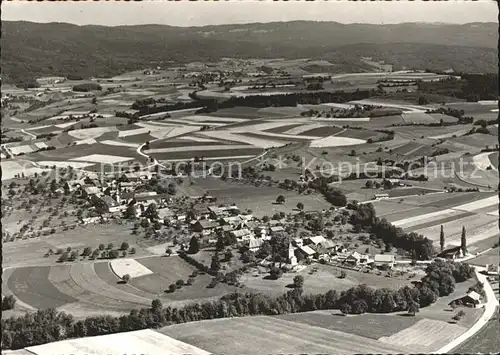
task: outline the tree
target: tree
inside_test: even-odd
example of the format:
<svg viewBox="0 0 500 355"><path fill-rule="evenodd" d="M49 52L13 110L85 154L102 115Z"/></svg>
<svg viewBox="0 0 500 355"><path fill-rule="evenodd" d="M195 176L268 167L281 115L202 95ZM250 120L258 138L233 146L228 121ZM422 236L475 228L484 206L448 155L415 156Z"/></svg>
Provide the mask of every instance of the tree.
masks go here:
<svg viewBox="0 0 500 355"><path fill-rule="evenodd" d="M169 287L169 292L174 293L177 288L176 284L172 283L174 284L170 284Z"/></svg>
<svg viewBox="0 0 500 355"><path fill-rule="evenodd" d="M124 213L124 217L127 219L135 219L136 217L136 209L135 205L131 204L132 205L128 205Z"/></svg>
<svg viewBox="0 0 500 355"><path fill-rule="evenodd" d="M69 261L73 261L77 259L78 255L79 254L75 251L71 252L71 253L69 257Z"/></svg>
<svg viewBox="0 0 500 355"><path fill-rule="evenodd" d="M85 247L82 254L84 256L90 256L92 252L92 248L90 247Z"/></svg>
<svg viewBox="0 0 500 355"><path fill-rule="evenodd" d="M418 99L418 104L421 105L425 105L429 104L429 102L427 98L423 96L420 96Z"/></svg>
<svg viewBox="0 0 500 355"><path fill-rule="evenodd" d="M107 247L108 250L110 250L114 248L114 247L113 243L109 243Z"/></svg>
<svg viewBox="0 0 500 355"><path fill-rule="evenodd" d="M232 251L229 249L227 249L224 255L226 261L230 261L232 259L233 255Z"/></svg>
<svg viewBox="0 0 500 355"><path fill-rule="evenodd" d="M285 197L283 195L279 195L276 200L277 203L280 204L284 204L285 202Z"/></svg>
<svg viewBox="0 0 500 355"><path fill-rule="evenodd" d="M145 217L151 219L158 219L158 215L157 206L155 203L150 203L147 208L144 214Z"/></svg>
<svg viewBox="0 0 500 355"><path fill-rule="evenodd" d="M131 253L129 254L135 254L136 253L136 249L135 248L131 248L129 252Z"/></svg>
<svg viewBox="0 0 500 355"><path fill-rule="evenodd" d="M195 236L193 236L190 241L188 252L190 254L195 254L199 252L200 248L200 244L198 238Z"/></svg>
<svg viewBox="0 0 500 355"><path fill-rule="evenodd" d="M68 252L64 252L66 253L61 254L58 260L59 262L63 262L67 261L69 257L69 253Z"/></svg>
<svg viewBox="0 0 500 355"><path fill-rule="evenodd" d="M294 288L303 288L304 282L304 277L301 275L296 275L293 279L293 284Z"/></svg>
<svg viewBox="0 0 500 355"><path fill-rule="evenodd" d="M224 239L222 235L219 235L217 239L216 245L216 249L217 251L221 251L223 250L225 246L225 242Z"/></svg>
<svg viewBox="0 0 500 355"><path fill-rule="evenodd" d="M302 210L304 209L304 204L302 202L298 202L300 203L297 203L297 209Z"/></svg>
<svg viewBox="0 0 500 355"><path fill-rule="evenodd" d="M100 253L100 250L99 249L95 249L92 253L91 258L95 259L99 257Z"/></svg>
<svg viewBox="0 0 500 355"><path fill-rule="evenodd" d="M98 250L102 250L101 251L105 249L105 245L103 244L99 244L98 248L100 249Z"/></svg>
<svg viewBox="0 0 500 355"><path fill-rule="evenodd" d="M184 285L184 280L180 279L176 281L176 285L179 289L180 288Z"/></svg>
<svg viewBox="0 0 500 355"><path fill-rule="evenodd" d="M416 313L419 312L419 304L417 302L413 301L411 301L408 307L408 314L415 316Z"/></svg>
<svg viewBox="0 0 500 355"><path fill-rule="evenodd" d="M443 252L445 244L444 228L442 224L441 226L440 235L440 244L441 252Z"/></svg>
<svg viewBox="0 0 500 355"><path fill-rule="evenodd" d="M371 189L373 186L373 182L372 180L368 180L365 184L365 187L369 189Z"/></svg>
<svg viewBox="0 0 500 355"><path fill-rule="evenodd" d="M172 249L171 248L167 248L165 252L167 256L170 256L172 253Z"/></svg>
<svg viewBox="0 0 500 355"><path fill-rule="evenodd" d="M461 249L464 256L467 252L466 237L466 231L465 226L462 227L461 242Z"/></svg>
<svg viewBox="0 0 500 355"><path fill-rule="evenodd" d="M16 300L13 295L8 295L10 296L7 296L2 299L2 310L9 310L14 308L15 306Z"/></svg>
<svg viewBox="0 0 500 355"><path fill-rule="evenodd" d="M340 309L343 315L346 315L350 313L351 312L351 308L350 304L346 303L345 303L341 305Z"/></svg>
<svg viewBox="0 0 500 355"><path fill-rule="evenodd" d="M270 271L270 275L271 279L276 280L280 278L283 274L283 272L280 268L276 267L272 267Z"/></svg>
<svg viewBox="0 0 500 355"><path fill-rule="evenodd" d="M163 308L162 302L158 299L154 299L151 304L151 309L153 313L159 313Z"/></svg>
<svg viewBox="0 0 500 355"><path fill-rule="evenodd" d="M118 258L119 256L119 251L117 250L110 250L109 253L109 258L114 259Z"/></svg>
<svg viewBox="0 0 500 355"><path fill-rule="evenodd" d="M126 242L122 242L120 249L121 250L125 251L129 249L129 243Z"/></svg>
<svg viewBox="0 0 500 355"><path fill-rule="evenodd" d="M219 271L220 267L220 262L218 253L216 252L212 258L211 265L210 269L213 271Z"/></svg>
<svg viewBox="0 0 500 355"><path fill-rule="evenodd" d="M126 274L122 276L122 278L123 282L128 283L130 280L130 275L128 274Z"/></svg>

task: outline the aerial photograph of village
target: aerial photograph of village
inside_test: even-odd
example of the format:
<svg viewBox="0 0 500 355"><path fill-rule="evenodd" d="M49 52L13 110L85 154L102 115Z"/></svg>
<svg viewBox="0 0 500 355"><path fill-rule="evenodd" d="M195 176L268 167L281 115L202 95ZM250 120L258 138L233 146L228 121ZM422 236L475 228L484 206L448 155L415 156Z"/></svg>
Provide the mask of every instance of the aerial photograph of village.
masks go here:
<svg viewBox="0 0 500 355"><path fill-rule="evenodd" d="M499 271L498 11L496 2L397 2L251 2L36 3L19 1L2 3L1 103L2 355L94 355L325 354L496 353L500 352Z"/></svg>

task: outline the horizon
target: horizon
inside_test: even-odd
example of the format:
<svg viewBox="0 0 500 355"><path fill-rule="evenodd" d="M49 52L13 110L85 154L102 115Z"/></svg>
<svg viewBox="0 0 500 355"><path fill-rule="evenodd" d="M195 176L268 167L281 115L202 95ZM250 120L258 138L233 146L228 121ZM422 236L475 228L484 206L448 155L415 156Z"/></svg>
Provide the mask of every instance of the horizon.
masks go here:
<svg viewBox="0 0 500 355"><path fill-rule="evenodd" d="M60 21L42 22L27 20L1 20L4 22L24 22L34 24L46 25L57 24L71 25L79 27L105 27L114 28L123 27L156 26L160 26L180 28L200 28L218 26L234 26L257 25L287 23L305 22L320 23L346 25L344 26L355 25L362 25L385 26L420 24L425 25L450 26L464 26L478 24L495 24L495 22L488 21L486 22L476 22L456 23L434 22L422 22L414 21L394 23L383 23L379 24L373 23L363 23L359 22L347 23L342 23L337 21L315 20L290 20L280 21L233 23L200 25L186 26L173 25L169 24L151 23L116 25L90 24L77 24L69 22Z"/></svg>
<svg viewBox="0 0 500 355"><path fill-rule="evenodd" d="M158 2L150 1L122 3L118 8L118 3L100 2L27 2L9 1L2 4L2 21L24 21L38 23L66 23L80 26L95 25L110 27L142 25L164 25L176 27L201 27L219 25L238 25L264 23L304 21L331 22L342 24L372 24L377 25L414 23L463 25L473 23L498 23L498 9L495 1L460 2L456 1L442 2L311 2L289 2L259 1L257 6L254 1L241 0L228 2ZM178 11L172 11L174 5Z"/></svg>

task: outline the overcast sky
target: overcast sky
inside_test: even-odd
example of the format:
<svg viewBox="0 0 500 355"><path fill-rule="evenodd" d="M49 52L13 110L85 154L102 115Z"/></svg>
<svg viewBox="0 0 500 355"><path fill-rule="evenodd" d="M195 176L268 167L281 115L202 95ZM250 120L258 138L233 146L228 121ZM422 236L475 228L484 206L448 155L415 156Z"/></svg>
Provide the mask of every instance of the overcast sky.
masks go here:
<svg viewBox="0 0 500 355"><path fill-rule="evenodd" d="M231 1L165 2L158 1L136 2L46 2L2 1L2 20L23 20L37 22L65 22L83 25L90 24L114 26L119 25L150 24L163 24L177 26L195 26L242 23L301 20L334 21L344 23L379 23L426 22L460 23L479 22L498 22L498 12L496 3L492 0L468 1L461 0L442 2L403 1L395 2L374 2L320 1L310 2L291 0L287 2L232 0Z"/></svg>

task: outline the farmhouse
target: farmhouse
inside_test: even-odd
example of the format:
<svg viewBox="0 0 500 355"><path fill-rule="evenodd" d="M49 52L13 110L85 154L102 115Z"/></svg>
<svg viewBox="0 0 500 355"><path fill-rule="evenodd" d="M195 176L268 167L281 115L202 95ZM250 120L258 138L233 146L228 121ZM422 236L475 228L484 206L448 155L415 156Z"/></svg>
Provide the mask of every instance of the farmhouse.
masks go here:
<svg viewBox="0 0 500 355"><path fill-rule="evenodd" d="M318 254L317 253L317 252L308 246L306 245L307 246L302 246L297 248L296 251L300 254L305 258L307 259L311 259Z"/></svg>
<svg viewBox="0 0 500 355"><path fill-rule="evenodd" d="M257 239L253 238L249 240L248 246L249 250L253 252L257 252L262 245L263 244L263 240L261 239Z"/></svg>
<svg viewBox="0 0 500 355"><path fill-rule="evenodd" d="M451 306L452 305L464 305L468 307L473 307L475 308L480 302L481 297L477 292L473 291L471 291L462 297L454 300L448 304Z"/></svg>
<svg viewBox="0 0 500 355"><path fill-rule="evenodd" d="M391 254L376 254L374 258L374 266L379 267L384 267L386 264L389 268L393 268L395 263L395 256Z"/></svg>
<svg viewBox="0 0 500 355"><path fill-rule="evenodd" d="M451 248L447 249L442 252L438 254L438 257L448 259L455 259L463 257L463 252L460 246L458 246Z"/></svg>
<svg viewBox="0 0 500 355"><path fill-rule="evenodd" d="M359 264L363 264L368 262L369 258L367 255L363 255L355 251L345 258L344 262L342 262L352 266L356 266Z"/></svg>
<svg viewBox="0 0 500 355"><path fill-rule="evenodd" d="M325 242L326 240L323 236L319 235L318 236L310 237L306 239L306 245L312 244L313 245L317 245Z"/></svg>
<svg viewBox="0 0 500 355"><path fill-rule="evenodd" d="M253 235L250 230L246 229L240 229L238 230L234 230L230 232L230 234L239 240L249 240Z"/></svg>
<svg viewBox="0 0 500 355"><path fill-rule="evenodd" d="M270 234L272 235L276 235L280 233L284 232L284 228L281 226L273 226L275 227L270 227Z"/></svg>
<svg viewBox="0 0 500 355"><path fill-rule="evenodd" d="M120 211L122 209L120 204L115 200L111 197L106 195L103 195L100 199L105 205L110 213L112 213Z"/></svg>
<svg viewBox="0 0 500 355"><path fill-rule="evenodd" d="M198 220L192 227L195 232L198 232L204 234L209 234L219 226L216 222L207 220Z"/></svg>

